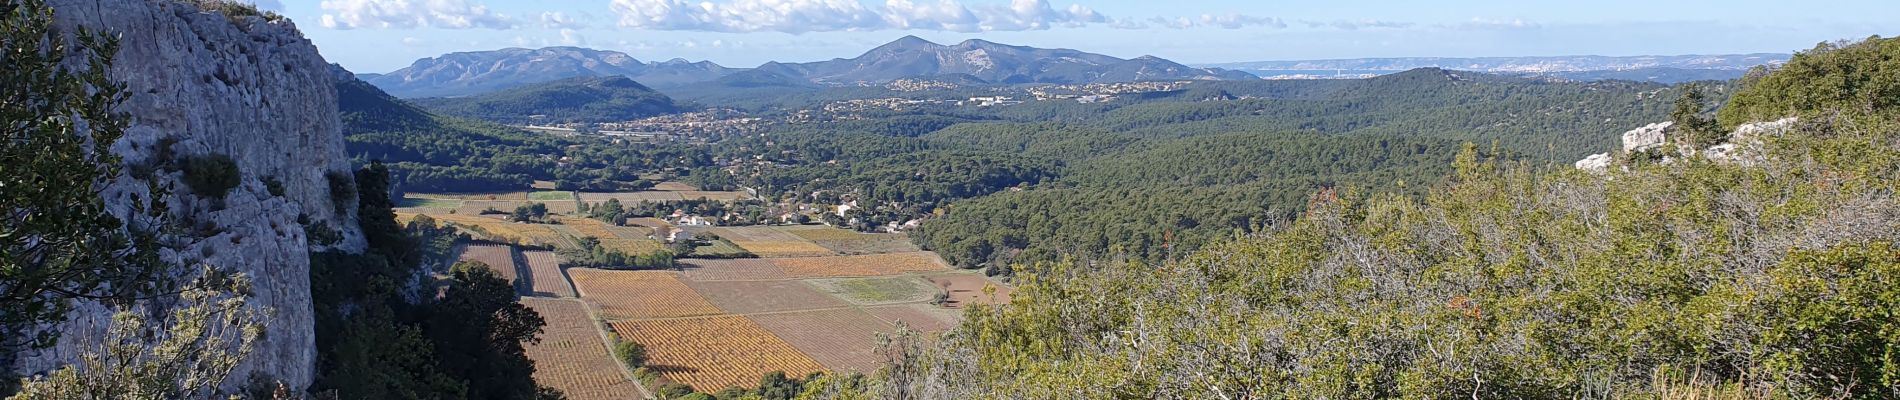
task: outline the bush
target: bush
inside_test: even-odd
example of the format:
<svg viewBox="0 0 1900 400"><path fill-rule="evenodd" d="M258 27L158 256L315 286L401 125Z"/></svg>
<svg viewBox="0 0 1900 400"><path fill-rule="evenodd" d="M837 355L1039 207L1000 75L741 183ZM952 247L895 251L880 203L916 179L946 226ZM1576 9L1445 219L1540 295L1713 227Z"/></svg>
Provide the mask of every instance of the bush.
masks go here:
<svg viewBox="0 0 1900 400"><path fill-rule="evenodd" d="M356 206L357 190L354 180L348 173L332 171L325 174L329 187L329 191L333 206L338 215L347 214L348 210Z"/></svg>
<svg viewBox="0 0 1900 400"><path fill-rule="evenodd" d="M275 177L263 177L263 182L266 187L269 194L275 197L282 197L286 195L286 190L282 182Z"/></svg>
<svg viewBox="0 0 1900 400"><path fill-rule="evenodd" d="M284 19L282 15L272 12L260 10L255 4L232 0L193 0L194 4L206 11L221 13L235 21L238 18L252 16L261 17L268 21L276 22Z"/></svg>
<svg viewBox="0 0 1900 400"><path fill-rule="evenodd" d="M620 341L615 344L614 351L615 355L621 360L630 368L643 368L647 360L647 353L645 347L639 343L627 341Z"/></svg>
<svg viewBox="0 0 1900 400"><path fill-rule="evenodd" d="M188 157L183 162L184 182L197 195L212 198L222 198L232 189L238 186L241 182L241 174L235 162L228 156L217 154Z"/></svg>

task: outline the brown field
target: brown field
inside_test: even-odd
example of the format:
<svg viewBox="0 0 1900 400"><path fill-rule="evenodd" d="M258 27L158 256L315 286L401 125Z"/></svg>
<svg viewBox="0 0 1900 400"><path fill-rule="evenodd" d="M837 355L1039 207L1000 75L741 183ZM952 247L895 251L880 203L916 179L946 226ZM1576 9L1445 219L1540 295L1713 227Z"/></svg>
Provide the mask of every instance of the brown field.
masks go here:
<svg viewBox="0 0 1900 400"><path fill-rule="evenodd" d="M530 294L538 296L569 297L576 297L571 285L561 270L554 252L537 250L524 250L523 254L528 266L530 286Z"/></svg>
<svg viewBox="0 0 1900 400"><path fill-rule="evenodd" d="M747 251L761 257L811 257L835 255L833 251L809 242L795 241L755 241L729 240L735 245Z"/></svg>
<svg viewBox="0 0 1900 400"><path fill-rule="evenodd" d="M685 283L722 310L734 314L747 314L788 311L811 310L849 306L845 302L814 290L803 282L795 281L731 281L699 282L689 281Z"/></svg>
<svg viewBox="0 0 1900 400"><path fill-rule="evenodd" d="M657 183L651 189L658 191L698 191L699 189L692 185L680 182L669 181Z"/></svg>
<svg viewBox="0 0 1900 400"><path fill-rule="evenodd" d="M782 258L771 260L789 275L802 278L815 277L843 277L895 275L916 272L927 272L947 270L947 266L933 253L924 252L877 254L824 257Z"/></svg>
<svg viewBox="0 0 1900 400"><path fill-rule="evenodd" d="M738 259L724 260L702 259L682 259L681 263L684 276L688 279L696 281L764 280L781 280L790 278L770 260L760 259Z"/></svg>
<svg viewBox="0 0 1900 400"><path fill-rule="evenodd" d="M516 282L518 278L518 270L514 262L512 246L493 244L467 244L458 258L462 261L476 261L486 264L500 276L512 283Z"/></svg>
<svg viewBox="0 0 1900 400"><path fill-rule="evenodd" d="M953 308L961 308L970 304L1001 304L1008 303L1013 289L995 282L981 275L960 273L930 276L926 278L949 295L948 302L943 306ZM994 286L994 295L984 294L984 286Z"/></svg>
<svg viewBox="0 0 1900 400"><path fill-rule="evenodd" d="M772 228L780 231L785 232L806 240L816 241L827 240L855 240L868 239L873 235L860 233L849 230L823 225L798 225L794 226L782 226Z"/></svg>
<svg viewBox="0 0 1900 400"><path fill-rule="evenodd" d="M863 309L868 313L887 323L894 325L901 321L912 330L923 332L940 332L947 331L955 327L960 321L962 317L954 311L927 304L916 303L869 307Z"/></svg>
<svg viewBox="0 0 1900 400"><path fill-rule="evenodd" d="M570 300L524 297L519 301L539 313L546 322L539 343L525 346L527 356L535 362L534 378L537 383L561 390L568 399L584 400L629 399L638 395L634 385L627 377L618 362L612 359L608 348L601 341L597 326L587 313L582 302Z"/></svg>
<svg viewBox="0 0 1900 400"><path fill-rule="evenodd" d="M580 268L572 268L567 270L581 297L599 305L604 316L611 319L669 318L720 314L720 310L675 277L673 273L660 271L614 271Z"/></svg>
<svg viewBox="0 0 1900 400"><path fill-rule="evenodd" d="M723 315L703 318L615 322L611 326L621 337L645 345L649 358L647 368L670 380L690 385L699 390L709 392L729 387L749 387L757 385L760 377L769 372L782 370L789 376L800 376L825 369L822 365L752 321L740 316Z"/></svg>
<svg viewBox="0 0 1900 400"><path fill-rule="evenodd" d="M717 227L711 228L707 231L724 238L737 242L741 241L758 242L808 242L798 236L772 227L758 226L744 226L742 227Z"/></svg>
<svg viewBox="0 0 1900 400"><path fill-rule="evenodd" d="M847 308L801 312L765 314L748 316L755 322L813 359L833 370L871 372L875 370L883 360L876 352L877 347L876 334L894 331L894 327L861 310Z"/></svg>
<svg viewBox="0 0 1900 400"><path fill-rule="evenodd" d="M909 241L908 237L902 234L876 234L877 238L869 239L843 240L822 240L813 242L820 246L844 254L869 254L918 252L922 250L914 244Z"/></svg>

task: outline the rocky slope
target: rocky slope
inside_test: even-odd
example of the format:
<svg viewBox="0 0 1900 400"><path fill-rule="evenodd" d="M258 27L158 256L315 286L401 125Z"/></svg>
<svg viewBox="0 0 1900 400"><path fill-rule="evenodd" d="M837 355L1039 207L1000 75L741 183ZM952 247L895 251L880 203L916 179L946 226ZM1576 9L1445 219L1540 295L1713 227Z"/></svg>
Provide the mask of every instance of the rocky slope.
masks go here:
<svg viewBox="0 0 1900 400"><path fill-rule="evenodd" d="M69 32L79 25L120 35L122 46L111 74L126 85L128 97L119 109L131 119L126 136L112 147L130 165L153 165L169 161L160 158L215 154L229 155L242 174L242 183L220 200L196 196L183 188L181 172L158 171L156 183L175 187L167 201L175 218L191 222L196 229L166 240L160 257L180 265L206 264L248 274L254 282L251 304L271 309L264 336L228 387L255 373L301 388L310 383L315 365L309 255L314 248L359 251L365 244L356 222L353 194L332 200L332 184L354 186L338 120L333 78L318 50L287 20L270 21L258 16L229 17L200 10L196 5L168 0L50 0L61 29ZM26 373L49 370L74 361L81 351L91 350L109 319L110 310L95 304L82 304L66 324L51 328L64 332L58 346L27 354L12 367ZM125 174L102 191L114 213L125 219L148 188L145 182ZM328 244L311 244L309 234L318 230L339 232ZM275 181L282 195L273 195L265 181Z"/></svg>
<svg viewBox="0 0 1900 400"><path fill-rule="evenodd" d="M550 47L541 49L512 48L493 51L451 53L439 57L422 59L405 68L385 74L363 74L358 77L393 95L402 98L463 96L505 89L530 84L580 77L609 76L627 76L648 85L670 86L711 80L738 71L708 62L689 62L677 59L664 62L645 63L624 53L571 47Z"/></svg>

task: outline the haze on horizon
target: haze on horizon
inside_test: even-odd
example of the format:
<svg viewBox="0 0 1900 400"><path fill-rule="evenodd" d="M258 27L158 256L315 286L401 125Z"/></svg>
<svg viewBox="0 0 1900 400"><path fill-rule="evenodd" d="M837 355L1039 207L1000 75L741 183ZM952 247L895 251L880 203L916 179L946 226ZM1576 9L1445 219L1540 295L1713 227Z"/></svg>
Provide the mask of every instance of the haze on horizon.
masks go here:
<svg viewBox="0 0 1900 400"><path fill-rule="evenodd" d="M1122 0L711 0L563 0L539 1L456 0L257 0L260 6L290 16L330 59L358 72L386 72L409 65L416 59L454 52L520 47L575 46L624 52L646 61L674 59L706 60L733 67L751 67L769 61L803 62L849 57L907 34L946 44L975 39L1046 48L1070 48L1127 58L1150 54L1186 63L1386 57L1450 57L1787 53L1825 41L1900 33L1900 4L1876 0L1814 1L1795 6L1768 0L1649 2L1626 0L1554 4L1487 0L1294 2L1226 0L1162 4Z"/></svg>

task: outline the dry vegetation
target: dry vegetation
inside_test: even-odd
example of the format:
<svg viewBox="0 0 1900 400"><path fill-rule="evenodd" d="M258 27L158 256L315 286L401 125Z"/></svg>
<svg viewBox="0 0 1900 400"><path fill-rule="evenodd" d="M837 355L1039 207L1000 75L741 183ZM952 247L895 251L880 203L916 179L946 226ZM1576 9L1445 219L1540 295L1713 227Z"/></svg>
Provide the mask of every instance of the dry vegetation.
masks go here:
<svg viewBox="0 0 1900 400"><path fill-rule="evenodd" d="M756 385L760 377L769 372L782 371L791 376L801 376L825 368L786 342L745 317L724 315L700 318L614 322L611 327L623 338L644 345L648 353L647 368L667 379L709 392L728 387L748 387Z"/></svg>
<svg viewBox="0 0 1900 400"><path fill-rule="evenodd" d="M518 282L518 270L514 262L512 245L482 244L467 244L458 258L462 261L476 261L487 265L510 283Z"/></svg>
<svg viewBox="0 0 1900 400"><path fill-rule="evenodd" d="M833 297L816 291L801 281L738 281L690 282L686 283L709 301L728 313L737 314L747 314L845 307L849 305Z"/></svg>
<svg viewBox="0 0 1900 400"><path fill-rule="evenodd" d="M893 326L863 311L852 308L766 314L748 316L757 324L825 366L834 370L869 372L874 371L882 360L877 353L877 334L895 331Z"/></svg>

